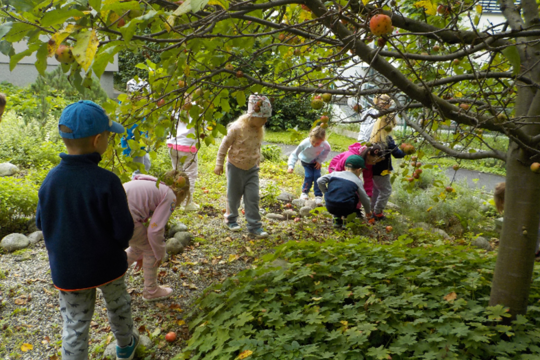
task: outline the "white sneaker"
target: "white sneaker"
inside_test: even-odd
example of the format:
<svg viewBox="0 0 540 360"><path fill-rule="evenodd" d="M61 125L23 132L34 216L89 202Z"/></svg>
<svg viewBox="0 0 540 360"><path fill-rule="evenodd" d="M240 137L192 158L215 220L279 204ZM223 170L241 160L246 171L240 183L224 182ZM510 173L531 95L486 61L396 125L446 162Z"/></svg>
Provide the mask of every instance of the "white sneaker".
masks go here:
<svg viewBox="0 0 540 360"><path fill-rule="evenodd" d="M184 210L187 211L196 211L200 209L200 206L198 204L191 202L189 204L185 206Z"/></svg>
<svg viewBox="0 0 540 360"><path fill-rule="evenodd" d="M323 198L319 196L315 197L315 204L318 206L322 206L323 204Z"/></svg>
<svg viewBox="0 0 540 360"><path fill-rule="evenodd" d="M309 195L305 193L302 193L300 197L300 199L305 200L309 200Z"/></svg>

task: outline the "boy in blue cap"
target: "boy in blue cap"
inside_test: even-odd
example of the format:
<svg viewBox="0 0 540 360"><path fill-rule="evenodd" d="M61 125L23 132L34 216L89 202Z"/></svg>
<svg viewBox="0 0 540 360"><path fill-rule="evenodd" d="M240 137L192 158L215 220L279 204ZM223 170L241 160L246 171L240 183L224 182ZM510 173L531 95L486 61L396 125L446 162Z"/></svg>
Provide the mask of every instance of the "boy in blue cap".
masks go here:
<svg viewBox="0 0 540 360"><path fill-rule="evenodd" d="M367 217L371 217L371 205L370 200L365 191L362 182L359 177L365 167L365 161L360 155L351 155L346 159L345 166L345 171L335 172L320 177L317 181L318 186L324 195L328 212L334 216L334 228L341 228L343 225L343 218L353 213L357 213L361 217L361 212L359 208L359 203L363 204Z"/></svg>
<svg viewBox="0 0 540 360"><path fill-rule="evenodd" d="M36 220L37 227L43 231L54 285L59 290L60 308L63 319L62 360L88 360L88 337L90 324L93 315L97 288L101 289L107 307L110 326L117 340L117 359L133 359L140 338L133 331L130 296L127 292L124 277L127 267L126 249L133 234L134 223L130 213L125 192L119 178L113 173L98 166L102 154L106 151L110 132L122 134L125 128L110 119L102 108L91 101L80 101L65 107L59 122L59 130L69 154L61 153L61 163L50 171L40 188Z"/></svg>

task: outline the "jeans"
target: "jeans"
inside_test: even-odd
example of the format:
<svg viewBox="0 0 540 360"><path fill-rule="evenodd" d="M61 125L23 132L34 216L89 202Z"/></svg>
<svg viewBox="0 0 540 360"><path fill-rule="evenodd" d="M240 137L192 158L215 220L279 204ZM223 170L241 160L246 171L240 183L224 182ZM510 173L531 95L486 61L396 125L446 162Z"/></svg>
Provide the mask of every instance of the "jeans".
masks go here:
<svg viewBox="0 0 540 360"><path fill-rule="evenodd" d="M321 177L321 169L315 169L316 163L306 163L302 161L301 163L304 168L305 173L304 182L302 188L302 193L308 194L314 182L315 182L314 189L315 196L322 197L323 195L317 184L317 180Z"/></svg>

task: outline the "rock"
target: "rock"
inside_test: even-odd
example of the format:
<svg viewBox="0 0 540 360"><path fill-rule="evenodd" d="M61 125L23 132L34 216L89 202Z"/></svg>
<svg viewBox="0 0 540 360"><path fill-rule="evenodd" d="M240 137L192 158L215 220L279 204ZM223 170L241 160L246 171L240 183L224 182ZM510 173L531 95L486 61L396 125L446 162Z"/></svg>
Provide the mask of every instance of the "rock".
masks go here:
<svg viewBox="0 0 540 360"><path fill-rule="evenodd" d="M304 206L305 206L306 200L302 199L294 199L293 201L292 199L292 204L297 207L300 208Z"/></svg>
<svg viewBox="0 0 540 360"><path fill-rule="evenodd" d="M424 222L420 222L414 225L415 228L421 228L425 230L429 230L433 227L432 226Z"/></svg>
<svg viewBox="0 0 540 360"><path fill-rule="evenodd" d="M183 231L175 233L174 238L175 238L180 241L183 246L186 247L190 245L192 241L193 237L194 236L190 233L185 231Z"/></svg>
<svg viewBox="0 0 540 360"><path fill-rule="evenodd" d="M311 209L315 209L317 206L316 202L314 201L316 200L307 200L304 205L305 207L309 207Z"/></svg>
<svg viewBox="0 0 540 360"><path fill-rule="evenodd" d="M302 217L306 217L311 216L311 212L312 208L307 206L303 206L299 211L299 215Z"/></svg>
<svg viewBox="0 0 540 360"><path fill-rule="evenodd" d="M167 252L166 252L163 258L162 257L162 262L164 263L168 261L169 260L169 256Z"/></svg>
<svg viewBox="0 0 540 360"><path fill-rule="evenodd" d="M33 233L40 230L37 227L35 218L31 218L27 223L28 233Z"/></svg>
<svg viewBox="0 0 540 360"><path fill-rule="evenodd" d="M291 194L287 192L283 191L277 198L277 200L284 202L289 203L294 199L294 196Z"/></svg>
<svg viewBox="0 0 540 360"><path fill-rule="evenodd" d="M29 246L30 242L28 238L24 234L13 233L4 237L1 242L0 245L2 248L9 252L11 252L25 248Z"/></svg>
<svg viewBox="0 0 540 360"><path fill-rule="evenodd" d="M262 215L266 214L266 210L262 208L260 208L259 211L260 214Z"/></svg>
<svg viewBox="0 0 540 360"><path fill-rule="evenodd" d="M181 253L184 251L184 247L181 241L176 238L171 238L167 240L166 245L166 249L167 253L170 253L174 255Z"/></svg>
<svg viewBox="0 0 540 360"><path fill-rule="evenodd" d="M386 208L390 210L397 211L399 211L399 206L398 206L395 204L391 202L387 202Z"/></svg>
<svg viewBox="0 0 540 360"><path fill-rule="evenodd" d="M173 224L170 228L168 232L168 236L169 238L174 237L174 235L178 232L186 231L188 230L187 226L181 223L177 223L179 224Z"/></svg>
<svg viewBox="0 0 540 360"><path fill-rule="evenodd" d="M259 182L259 188L260 190L264 190L266 188L270 186L274 186L275 185L275 181L270 179L260 179Z"/></svg>
<svg viewBox="0 0 540 360"><path fill-rule="evenodd" d="M472 245L484 250L491 251L492 249L491 245L487 239L483 237L479 237L471 242Z"/></svg>
<svg viewBox="0 0 540 360"><path fill-rule="evenodd" d="M284 215L272 213L270 213L266 215L266 218L273 220L275 220L282 221L286 219L286 217Z"/></svg>
<svg viewBox="0 0 540 360"><path fill-rule="evenodd" d="M446 240L450 240L451 238L444 230L436 228L430 230L432 231L432 232L441 236Z"/></svg>
<svg viewBox="0 0 540 360"><path fill-rule="evenodd" d="M500 233L502 232L503 220L505 218L501 217L496 219L495 220L495 231Z"/></svg>
<svg viewBox="0 0 540 360"><path fill-rule="evenodd" d="M288 209L290 210L284 210L282 214L288 219L293 219L298 216L298 213L296 211L292 210Z"/></svg>
<svg viewBox="0 0 540 360"><path fill-rule="evenodd" d="M17 166L10 163L0 163L0 177L9 176L11 176L19 172L19 170Z"/></svg>
<svg viewBox="0 0 540 360"><path fill-rule="evenodd" d="M115 340L116 341L112 341L106 348L103 355L105 359L116 359L116 349L117 341Z"/></svg>
<svg viewBox="0 0 540 360"><path fill-rule="evenodd" d="M28 237L30 244L35 244L40 241L44 239L42 231L36 231L28 235Z"/></svg>
<svg viewBox="0 0 540 360"><path fill-rule="evenodd" d="M141 335L140 338L140 345L142 345L147 349L151 348L154 344L153 343L149 337L145 335Z"/></svg>

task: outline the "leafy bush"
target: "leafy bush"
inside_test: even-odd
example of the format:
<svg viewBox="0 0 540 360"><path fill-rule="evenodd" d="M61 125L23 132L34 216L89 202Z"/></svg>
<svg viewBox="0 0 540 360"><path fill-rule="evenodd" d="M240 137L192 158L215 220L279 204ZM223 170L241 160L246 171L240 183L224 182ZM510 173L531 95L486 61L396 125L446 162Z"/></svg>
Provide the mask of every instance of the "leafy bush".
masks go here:
<svg viewBox="0 0 540 360"><path fill-rule="evenodd" d="M276 100L273 104L273 111L265 127L273 131L285 130L293 128L297 128L300 130L307 130L311 129L312 125L320 116L320 111L312 109L310 99L303 97L295 97L287 96Z"/></svg>
<svg viewBox="0 0 540 360"><path fill-rule="evenodd" d="M0 238L12 232L19 231L26 222L26 217L30 217L34 215L36 211L38 199L37 192L38 188L36 185L21 179L10 177L0 177Z"/></svg>
<svg viewBox="0 0 540 360"><path fill-rule="evenodd" d="M482 254L468 248L447 246L427 248L408 248L408 241L398 241L392 246L372 246L358 241L350 243L288 242L267 258L264 266L247 270L207 290L198 302L198 316L189 324L193 334L184 353L174 359L231 359L248 357L252 359L456 359L531 359L540 357L538 321L540 312L537 302L540 295L540 269L536 267L527 316L520 316L510 325L502 325L502 319L509 317L508 310L500 306L489 307L488 303L495 256Z"/></svg>
<svg viewBox="0 0 540 360"><path fill-rule="evenodd" d="M466 183L453 183L454 192L450 193L445 191L445 187L450 181L439 167L431 168L424 167L420 178L412 183L408 182L403 174L396 177L392 185L393 189L392 200L402 209L407 209L406 214L413 222L424 222L443 227L456 235L476 226L484 218L479 210L482 203L480 190L469 188Z"/></svg>
<svg viewBox="0 0 540 360"><path fill-rule="evenodd" d="M280 162L282 159L283 155L281 147L280 147L276 145L263 145L261 148L261 152L264 160L267 160L273 162Z"/></svg>

